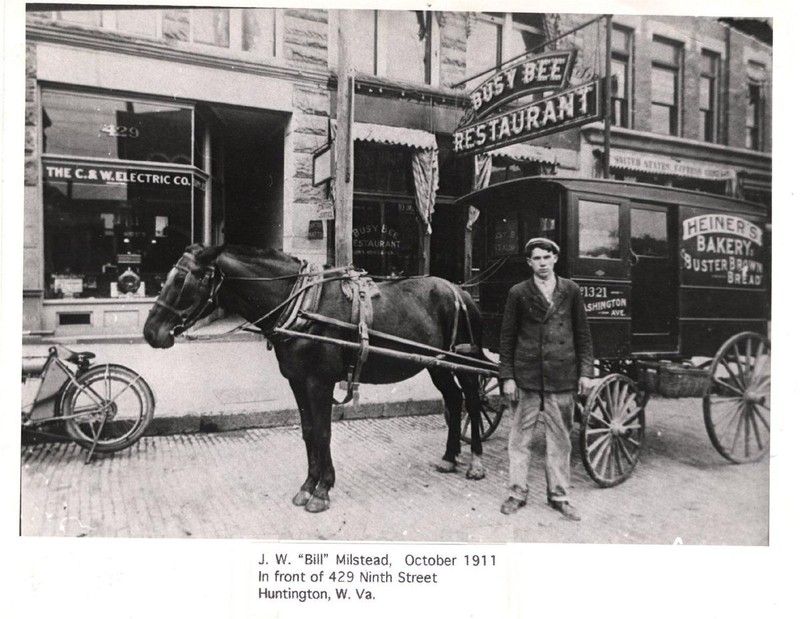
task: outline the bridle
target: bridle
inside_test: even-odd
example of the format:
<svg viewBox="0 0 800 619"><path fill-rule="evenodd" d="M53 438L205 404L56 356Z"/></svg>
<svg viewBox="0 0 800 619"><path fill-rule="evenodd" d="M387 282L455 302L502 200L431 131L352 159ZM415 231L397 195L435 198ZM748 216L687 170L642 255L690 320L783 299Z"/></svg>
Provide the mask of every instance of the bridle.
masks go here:
<svg viewBox="0 0 800 619"><path fill-rule="evenodd" d="M196 277L193 269L179 261L173 267L168 277L168 282L173 272L184 273L184 281L176 300L176 305L171 305L159 297L156 301L156 305L176 316L180 322L172 330L174 335L179 335L187 330L198 320L217 304L216 297L225 275L212 263L205 267L202 277ZM197 295L191 305L183 309L176 306L182 297L190 281L194 282L199 286L208 288L208 294L205 298L201 295ZM188 252L183 254L182 259L186 259L196 266L194 256ZM216 277L219 272L220 278Z"/></svg>

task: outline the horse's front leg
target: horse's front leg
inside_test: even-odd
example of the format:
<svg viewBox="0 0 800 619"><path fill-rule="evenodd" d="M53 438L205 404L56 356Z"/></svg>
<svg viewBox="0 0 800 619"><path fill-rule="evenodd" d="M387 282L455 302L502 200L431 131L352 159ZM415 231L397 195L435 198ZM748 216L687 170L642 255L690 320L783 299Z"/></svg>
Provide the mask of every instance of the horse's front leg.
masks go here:
<svg viewBox="0 0 800 619"><path fill-rule="evenodd" d="M312 413L308 402L306 386L304 380L290 380L290 384L297 403L301 421L302 435L306 449L308 470L307 476L300 489L292 499L292 503L297 506L306 506L311 497L320 477L320 467L313 436Z"/></svg>
<svg viewBox="0 0 800 619"><path fill-rule="evenodd" d="M318 475L316 485L312 491L312 495L305 505L306 511L316 513L327 510L330 504L329 491L335 484L335 472L332 460L330 447L331 439L331 423L334 383L322 379L308 378L305 383L307 401L310 408L312 450L315 455L315 460L318 466Z"/></svg>

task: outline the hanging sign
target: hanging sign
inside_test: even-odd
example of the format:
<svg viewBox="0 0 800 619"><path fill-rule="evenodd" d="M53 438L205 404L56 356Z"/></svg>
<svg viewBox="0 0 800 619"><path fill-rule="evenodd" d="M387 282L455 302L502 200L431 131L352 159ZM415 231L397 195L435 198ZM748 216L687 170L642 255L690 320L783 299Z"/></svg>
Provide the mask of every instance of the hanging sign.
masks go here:
<svg viewBox="0 0 800 619"><path fill-rule="evenodd" d="M602 117L602 94L601 81L597 80L545 98L530 104L458 128L454 133L454 152L458 155L473 155L507 145L532 139L598 120Z"/></svg>
<svg viewBox="0 0 800 619"><path fill-rule="evenodd" d="M470 100L475 119L480 119L503 104L538 90L563 90L571 73L575 54L574 50L547 53L525 58L502 69L474 89L470 95Z"/></svg>
<svg viewBox="0 0 800 619"><path fill-rule="evenodd" d="M697 209L685 209L688 216L681 223L680 258L683 283L687 285L711 285L756 288L764 287L764 232L762 227L752 222L733 215L705 213Z"/></svg>

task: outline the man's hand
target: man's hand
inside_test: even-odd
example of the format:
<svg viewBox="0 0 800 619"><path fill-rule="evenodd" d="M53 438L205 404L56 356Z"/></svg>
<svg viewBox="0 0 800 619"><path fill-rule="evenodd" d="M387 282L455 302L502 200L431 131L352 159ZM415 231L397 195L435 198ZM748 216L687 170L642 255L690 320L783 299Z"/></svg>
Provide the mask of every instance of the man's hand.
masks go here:
<svg viewBox="0 0 800 619"><path fill-rule="evenodd" d="M503 381L502 387L502 391L503 395L507 398L510 403L515 403L519 400L519 395L516 383L514 379L507 379Z"/></svg>
<svg viewBox="0 0 800 619"><path fill-rule="evenodd" d="M588 395L592 388L592 380L590 377L582 376L579 380L579 395Z"/></svg>

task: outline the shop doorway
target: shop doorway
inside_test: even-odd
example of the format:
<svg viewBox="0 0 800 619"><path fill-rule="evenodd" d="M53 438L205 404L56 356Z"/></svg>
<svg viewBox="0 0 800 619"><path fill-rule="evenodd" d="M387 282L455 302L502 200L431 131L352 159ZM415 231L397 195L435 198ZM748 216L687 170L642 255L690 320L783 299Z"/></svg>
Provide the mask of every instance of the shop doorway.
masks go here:
<svg viewBox="0 0 800 619"><path fill-rule="evenodd" d="M210 111L218 121L212 134L212 142L220 147L212 149L212 190L213 194L212 237L213 241L267 248L283 249L283 211L284 133L288 115L233 107L213 106Z"/></svg>

